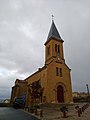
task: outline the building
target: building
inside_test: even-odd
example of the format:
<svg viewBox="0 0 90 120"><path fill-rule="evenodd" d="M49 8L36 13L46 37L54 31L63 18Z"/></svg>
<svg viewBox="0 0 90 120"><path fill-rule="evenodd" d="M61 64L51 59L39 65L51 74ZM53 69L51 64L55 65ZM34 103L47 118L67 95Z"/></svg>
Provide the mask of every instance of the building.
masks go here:
<svg viewBox="0 0 90 120"><path fill-rule="evenodd" d="M90 92L89 94L85 92L73 92L72 94L73 98L88 98L90 96Z"/></svg>
<svg viewBox="0 0 90 120"><path fill-rule="evenodd" d="M35 101L37 102L50 103L69 103L73 102L72 93L71 76L70 74L71 70L66 64L65 62L63 46L63 42L64 42L61 37L59 33L53 20L52 21L52 22L50 30L46 41L44 45L45 45L45 65L41 68L37 69L39 70L37 71L24 80L16 80L15 84L16 85L12 87L11 101L13 101L15 97L18 97L26 95L26 104L27 106L31 104L33 99L32 94L31 85L36 82L41 85L42 89L43 89L42 100L39 100L41 99L37 97ZM24 87L21 87L22 86Z"/></svg>
<svg viewBox="0 0 90 120"><path fill-rule="evenodd" d="M5 98L4 103L10 103L10 99L6 99Z"/></svg>
<svg viewBox="0 0 90 120"><path fill-rule="evenodd" d="M20 97L24 98L26 96L27 86L27 81L23 80L16 79L15 84L16 85L12 87L11 96L10 103L12 107L14 101L16 97Z"/></svg>
<svg viewBox="0 0 90 120"><path fill-rule="evenodd" d="M73 92L72 94L73 98L79 98L79 92Z"/></svg>

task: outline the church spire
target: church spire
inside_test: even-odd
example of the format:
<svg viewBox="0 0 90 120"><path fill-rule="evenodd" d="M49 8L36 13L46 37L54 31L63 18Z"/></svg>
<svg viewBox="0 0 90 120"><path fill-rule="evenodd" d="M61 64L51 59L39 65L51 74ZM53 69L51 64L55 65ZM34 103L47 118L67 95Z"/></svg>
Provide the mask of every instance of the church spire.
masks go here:
<svg viewBox="0 0 90 120"><path fill-rule="evenodd" d="M59 40L62 40L58 31L54 22L53 16L54 17L52 14L52 22L51 27L49 32L48 37L46 42L50 40L52 38Z"/></svg>

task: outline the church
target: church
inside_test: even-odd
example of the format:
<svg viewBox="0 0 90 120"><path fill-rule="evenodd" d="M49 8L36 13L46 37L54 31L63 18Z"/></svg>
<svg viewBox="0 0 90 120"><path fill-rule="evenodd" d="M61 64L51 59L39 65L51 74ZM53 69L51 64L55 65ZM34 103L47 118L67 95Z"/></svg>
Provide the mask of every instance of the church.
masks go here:
<svg viewBox="0 0 90 120"><path fill-rule="evenodd" d="M26 103L24 103L28 106L32 103L32 99L33 99L31 92L32 90L30 89L31 85L35 83L40 84L40 85L42 89L42 95L41 101L40 98L36 97L36 102L41 103L39 102L46 103L71 103L73 102L72 93L71 75L71 70L67 65L65 62L65 60L63 46L64 41L62 39L59 33L55 24L54 20L52 20L51 27L49 31L49 33L46 41L44 45L45 45L45 63L43 67L38 69L36 72L25 79L23 80L16 79L15 84L12 88L11 97L11 103L13 102L16 97L22 97L24 98ZM38 86L34 87L35 88ZM36 96L38 96L37 94Z"/></svg>

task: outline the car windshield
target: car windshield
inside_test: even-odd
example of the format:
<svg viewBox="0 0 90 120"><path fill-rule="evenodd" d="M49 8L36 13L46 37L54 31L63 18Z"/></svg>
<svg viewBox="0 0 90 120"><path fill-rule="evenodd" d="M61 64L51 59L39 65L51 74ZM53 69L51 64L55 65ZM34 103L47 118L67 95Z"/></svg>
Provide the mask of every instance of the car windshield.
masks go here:
<svg viewBox="0 0 90 120"><path fill-rule="evenodd" d="M14 101L19 102L24 100L22 98L18 98Z"/></svg>

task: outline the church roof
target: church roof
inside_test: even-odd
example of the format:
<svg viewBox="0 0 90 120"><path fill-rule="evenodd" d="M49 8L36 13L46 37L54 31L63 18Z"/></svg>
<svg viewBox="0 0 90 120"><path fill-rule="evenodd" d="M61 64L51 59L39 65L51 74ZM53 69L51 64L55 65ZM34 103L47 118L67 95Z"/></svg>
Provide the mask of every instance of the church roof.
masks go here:
<svg viewBox="0 0 90 120"><path fill-rule="evenodd" d="M52 38L59 39L57 40L62 40L58 31L53 20L52 21L51 28L50 29L47 40L46 42L50 40Z"/></svg>

